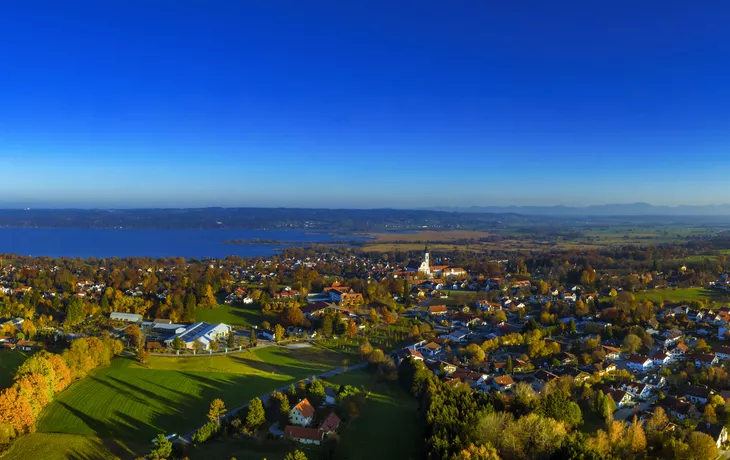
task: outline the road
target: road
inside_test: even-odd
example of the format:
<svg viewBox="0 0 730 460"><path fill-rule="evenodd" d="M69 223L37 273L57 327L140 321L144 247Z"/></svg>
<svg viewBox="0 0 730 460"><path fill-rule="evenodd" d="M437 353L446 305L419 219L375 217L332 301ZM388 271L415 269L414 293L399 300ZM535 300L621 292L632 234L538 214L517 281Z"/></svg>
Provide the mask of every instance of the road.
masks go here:
<svg viewBox="0 0 730 460"><path fill-rule="evenodd" d="M314 378L326 378L333 377L340 374L351 371L365 368L367 365L366 361L346 368L339 368L305 379L304 382L310 382ZM276 391L281 392L287 391L291 384L275 389L264 395L258 396L266 407L270 394ZM247 403L229 411L227 413L224 418L230 418L235 416L239 412L249 406ZM180 437L179 439L187 443L192 443L192 438L199 428L198 428Z"/></svg>
<svg viewBox="0 0 730 460"><path fill-rule="evenodd" d="M657 399L656 396L646 401L640 403L635 407L630 407L624 408L617 410L614 414L614 419L617 421L626 421L629 416L636 412L636 413L647 410L653 403Z"/></svg>

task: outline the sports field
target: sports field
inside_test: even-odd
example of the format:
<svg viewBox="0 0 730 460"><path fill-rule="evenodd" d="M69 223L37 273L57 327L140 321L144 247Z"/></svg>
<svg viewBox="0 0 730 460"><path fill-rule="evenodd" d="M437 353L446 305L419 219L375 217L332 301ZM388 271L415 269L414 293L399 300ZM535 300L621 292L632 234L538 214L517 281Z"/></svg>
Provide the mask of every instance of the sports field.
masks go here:
<svg viewBox="0 0 730 460"><path fill-rule="evenodd" d="M229 408L237 407L255 397L332 368L333 359L326 350L289 350L272 346L248 353L225 356L190 358L152 357L148 366L143 366L129 359L117 357L109 367L101 369L67 389L44 411L39 420L35 443L29 445L23 438L13 446L6 458L55 458L51 456L33 456L25 452L34 444L47 446L62 438L47 436L48 432L86 436L72 441L81 446L93 446L133 457L151 446L147 442L161 432L183 434L205 423L209 403L216 398L222 398ZM67 458L63 453L64 443L57 458ZM308 362L302 361L303 356L314 361ZM93 456L77 458L98 458Z"/></svg>
<svg viewBox="0 0 730 460"><path fill-rule="evenodd" d="M13 382L14 375L17 369L32 353L22 352L18 350L0 350L0 388L5 388L10 386Z"/></svg>

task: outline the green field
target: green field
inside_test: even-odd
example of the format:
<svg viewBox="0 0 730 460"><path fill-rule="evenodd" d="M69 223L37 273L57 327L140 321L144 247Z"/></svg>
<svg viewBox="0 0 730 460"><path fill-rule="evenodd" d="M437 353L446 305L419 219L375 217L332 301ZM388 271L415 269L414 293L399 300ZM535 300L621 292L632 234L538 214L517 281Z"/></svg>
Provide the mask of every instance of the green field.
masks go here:
<svg viewBox="0 0 730 460"><path fill-rule="evenodd" d="M236 306L223 304L213 309L204 309L200 308L196 310L196 320L212 323L223 323L236 326L245 326L258 325L267 320L270 321L274 318L274 314L266 314L262 312L259 305L255 303L247 306Z"/></svg>
<svg viewBox="0 0 730 460"><path fill-rule="evenodd" d="M681 302L703 300L707 302L710 307L718 306L730 302L730 296L725 295L719 291L693 287L694 288L668 289L661 289L649 290L645 292L637 292L634 295L637 300L647 300L658 303L662 301L667 302Z"/></svg>
<svg viewBox="0 0 730 460"><path fill-rule="evenodd" d="M383 459L404 460L422 458L420 448L424 443L424 422L422 416L418 411L418 401L403 390L397 382L393 383L377 382L374 375L366 371L355 371L334 377L328 381L338 384L364 387L370 392L365 406L360 416L341 428L341 439L336 452L336 458L355 460Z"/></svg>
<svg viewBox="0 0 730 460"><path fill-rule="evenodd" d="M23 352L16 350L0 350L0 388L5 388L10 386L13 382L13 378L16 370L32 353Z"/></svg>
<svg viewBox="0 0 730 460"><path fill-rule="evenodd" d="M222 398L230 409L236 407L254 398L307 377L330 369L333 358L324 350L289 350L272 346L249 353L224 356L193 358L152 357L146 367L126 358L116 358L111 366L98 370L62 393L42 414L38 423L39 436L48 433L61 433L88 436L81 444L95 443L116 452L125 450L139 455L139 447L161 432L183 434L203 424L209 404L214 398ZM26 442L20 442L12 449L26 448ZM306 363L299 358L314 359ZM54 443L51 438L43 443Z"/></svg>
<svg viewBox="0 0 730 460"><path fill-rule="evenodd" d="M97 437L57 433L33 433L19 438L5 455L0 455L0 458L9 460L20 459L64 460L71 459L86 460L132 458L129 451L112 440L103 440ZM142 445L135 445L136 450L143 451L149 448L144 442Z"/></svg>
<svg viewBox="0 0 730 460"><path fill-rule="evenodd" d="M413 397L402 390L398 383L382 383L377 381L374 375L366 371L354 371L328 379L332 383L365 387L370 393L362 413L348 424L343 424L340 429L341 439L336 449L334 458L346 460L369 460L374 459L391 460L404 460L421 458L419 447L423 445L424 425L421 415L418 411L418 403ZM231 438L222 438L216 441L199 446L186 453L192 460L223 459L234 457L239 460L281 460L286 454L298 447L286 442L270 442L256 443L246 440ZM320 458L320 454L313 445L305 449L309 459Z"/></svg>

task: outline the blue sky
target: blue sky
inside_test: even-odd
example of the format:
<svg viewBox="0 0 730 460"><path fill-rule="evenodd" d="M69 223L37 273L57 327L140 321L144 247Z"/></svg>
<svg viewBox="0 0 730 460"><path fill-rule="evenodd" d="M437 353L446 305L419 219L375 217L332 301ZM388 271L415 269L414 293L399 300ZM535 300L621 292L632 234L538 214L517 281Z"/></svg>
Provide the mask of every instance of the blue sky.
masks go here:
<svg viewBox="0 0 730 460"><path fill-rule="evenodd" d="M441 205L581 205L641 201L656 204L703 204L728 202L730 162L730 39L729 2L643 1L484 2L402 1L150 1L36 2L32 0L3 4L0 25L0 206L62 207L243 206L418 207Z"/></svg>

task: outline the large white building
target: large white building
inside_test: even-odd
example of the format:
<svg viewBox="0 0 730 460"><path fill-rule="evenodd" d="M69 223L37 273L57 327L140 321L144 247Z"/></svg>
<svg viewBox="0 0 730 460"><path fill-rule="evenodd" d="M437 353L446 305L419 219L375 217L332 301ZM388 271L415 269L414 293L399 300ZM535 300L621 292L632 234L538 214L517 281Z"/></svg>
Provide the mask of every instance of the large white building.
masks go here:
<svg viewBox="0 0 730 460"><path fill-rule="evenodd" d="M172 342L178 337L181 339L184 347L193 350L195 341L199 341L203 344L203 349L207 350L211 342L228 336L231 332L231 326L222 323L216 324L211 324L203 322L198 322L186 327L182 330L178 329L175 334L164 341L167 346L171 346Z"/></svg>

